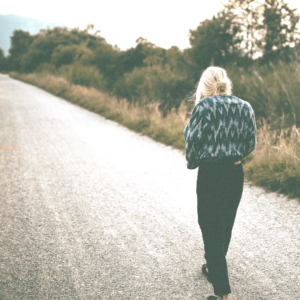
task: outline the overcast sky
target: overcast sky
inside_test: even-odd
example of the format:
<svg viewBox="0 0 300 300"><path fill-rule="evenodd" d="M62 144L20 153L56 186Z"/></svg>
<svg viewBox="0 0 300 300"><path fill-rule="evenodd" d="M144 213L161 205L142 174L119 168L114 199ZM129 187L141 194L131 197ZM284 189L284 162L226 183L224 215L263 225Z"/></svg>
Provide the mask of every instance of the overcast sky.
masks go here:
<svg viewBox="0 0 300 300"><path fill-rule="evenodd" d="M60 23L70 27L75 27L86 28L88 23L95 25L96 29L101 30L101 34L110 44L117 45L123 50L131 47L135 47L135 42L138 37L142 37L158 46L165 48L169 48L174 45L182 49L189 47L189 41L188 39L189 29L195 29L199 25L200 21L210 18L220 10L222 1L224 3L228 0L150 0L80 0L82 1L58 0L45 1L37 0L11 0L7 1L2 1L1 6L0 14L13 14L45 21ZM297 8L300 13L300 0L287 0L291 8Z"/></svg>

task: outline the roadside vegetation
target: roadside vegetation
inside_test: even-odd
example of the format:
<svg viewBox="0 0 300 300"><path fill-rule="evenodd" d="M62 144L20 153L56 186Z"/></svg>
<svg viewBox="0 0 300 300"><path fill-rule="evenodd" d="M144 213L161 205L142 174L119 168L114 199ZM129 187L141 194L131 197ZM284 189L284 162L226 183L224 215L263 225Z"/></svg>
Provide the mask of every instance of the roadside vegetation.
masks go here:
<svg viewBox="0 0 300 300"><path fill-rule="evenodd" d="M38 34L32 35L21 30L16 30L11 38L11 47L9 56L5 58L0 48L0 71L10 71L11 77L36 85L54 94L118 122L133 130L149 136L156 140L184 151L185 147L183 132L193 106L193 94L202 71L210 65L224 66L233 82L234 95L251 103L256 115L258 131L258 148L244 161L246 177L254 183L273 191L278 191L292 197L300 198L300 69L299 15L282 0L230 0L217 15L210 20L205 20L194 30L190 30L190 47L182 51L176 47L165 49L156 46L143 38L137 38L136 47L124 51L107 43L103 37L89 25L86 30L59 28L43 30Z"/></svg>
<svg viewBox="0 0 300 300"><path fill-rule="evenodd" d="M284 194L291 198L298 198L300 201L300 130L295 125L291 127L283 129L271 130L268 125L265 124L258 129L258 146L244 166L245 176L251 181L256 184L264 187L271 191L276 191Z"/></svg>

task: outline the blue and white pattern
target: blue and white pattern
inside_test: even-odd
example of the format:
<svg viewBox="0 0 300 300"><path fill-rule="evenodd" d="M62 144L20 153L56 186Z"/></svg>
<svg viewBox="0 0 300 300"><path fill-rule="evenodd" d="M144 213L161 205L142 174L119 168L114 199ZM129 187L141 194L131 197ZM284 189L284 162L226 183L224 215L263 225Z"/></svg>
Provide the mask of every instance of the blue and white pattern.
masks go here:
<svg viewBox="0 0 300 300"><path fill-rule="evenodd" d="M194 107L191 118L184 131L186 146L187 169L194 169L198 167L201 159L208 158L216 158L231 157L237 161L245 157L255 149L257 141L256 131L256 123L253 109L249 103L234 96L226 95L217 95L212 97L204 98Z"/></svg>

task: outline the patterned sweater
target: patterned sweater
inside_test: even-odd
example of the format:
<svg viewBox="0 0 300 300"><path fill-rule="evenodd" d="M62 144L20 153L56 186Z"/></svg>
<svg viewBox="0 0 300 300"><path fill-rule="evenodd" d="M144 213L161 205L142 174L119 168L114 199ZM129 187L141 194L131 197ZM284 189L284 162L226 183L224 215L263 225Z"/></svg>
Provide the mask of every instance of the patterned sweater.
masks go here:
<svg viewBox="0 0 300 300"><path fill-rule="evenodd" d="M198 104L194 107L191 118L184 131L186 146L187 169L194 169L198 167L201 160L208 158L218 158L229 157L236 161L238 161L245 157L255 149L257 140L256 135L256 125L254 111L249 103L231 95L218 95L202 99Z"/></svg>

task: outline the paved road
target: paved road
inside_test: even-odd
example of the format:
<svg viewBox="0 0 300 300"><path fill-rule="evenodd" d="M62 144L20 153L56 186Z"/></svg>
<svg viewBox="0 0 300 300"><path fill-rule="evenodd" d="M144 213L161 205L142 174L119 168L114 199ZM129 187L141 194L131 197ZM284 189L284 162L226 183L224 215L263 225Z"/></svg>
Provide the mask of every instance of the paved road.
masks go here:
<svg viewBox="0 0 300 300"><path fill-rule="evenodd" d="M184 157L181 153L130 131L117 124L69 103L35 87L13 80L4 75L0 75L0 240L0 299L168 299L202 299L213 290L201 273L201 265L204 261L202 237L197 224L195 187L196 171L187 170ZM247 300L271 299L292 300L300 299L300 206L296 200L288 201L283 197L246 184L234 229L232 241L227 258L232 289L232 299Z"/></svg>

